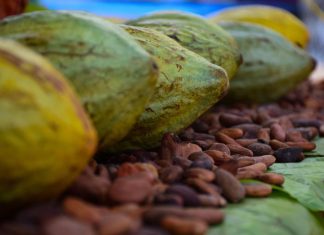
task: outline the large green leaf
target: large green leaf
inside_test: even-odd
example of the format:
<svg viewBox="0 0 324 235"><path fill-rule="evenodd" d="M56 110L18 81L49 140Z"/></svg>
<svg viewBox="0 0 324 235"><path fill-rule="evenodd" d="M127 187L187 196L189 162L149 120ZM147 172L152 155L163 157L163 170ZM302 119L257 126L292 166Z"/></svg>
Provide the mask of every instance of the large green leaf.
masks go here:
<svg viewBox="0 0 324 235"><path fill-rule="evenodd" d="M301 203L308 208L314 211L324 211L324 158L320 157L315 157L311 158L308 158L301 162L297 163L277 163L270 167L271 171L285 175L285 182L283 186L284 190Z"/></svg>
<svg viewBox="0 0 324 235"><path fill-rule="evenodd" d="M288 197L284 193L276 192L271 197L262 199L245 199L241 204L231 204L225 209L226 219L222 225L212 227L209 231L208 235L324 235L323 221L319 221L316 217L300 204L294 200Z"/></svg>

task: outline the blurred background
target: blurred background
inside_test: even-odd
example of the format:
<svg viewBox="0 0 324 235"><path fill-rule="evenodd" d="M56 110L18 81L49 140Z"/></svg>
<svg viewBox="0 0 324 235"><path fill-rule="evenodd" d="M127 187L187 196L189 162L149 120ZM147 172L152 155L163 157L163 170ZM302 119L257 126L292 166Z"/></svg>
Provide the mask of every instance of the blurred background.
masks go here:
<svg viewBox="0 0 324 235"><path fill-rule="evenodd" d="M262 4L279 7L290 11L304 21L308 27L311 35L311 41L308 50L322 65L324 61L324 0L54 0L32 0L32 2L36 3L48 9L57 10L84 10L98 15L120 19L130 19L138 17L151 12L165 10L177 10L195 13L204 16L208 16L226 8L234 6L253 4ZM324 76L323 64L319 72Z"/></svg>

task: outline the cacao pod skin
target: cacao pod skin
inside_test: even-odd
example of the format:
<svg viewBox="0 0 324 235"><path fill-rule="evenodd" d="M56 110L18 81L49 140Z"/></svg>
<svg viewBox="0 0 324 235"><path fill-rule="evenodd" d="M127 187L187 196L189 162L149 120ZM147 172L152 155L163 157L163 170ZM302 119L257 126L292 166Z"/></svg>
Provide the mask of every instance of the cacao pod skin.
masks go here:
<svg viewBox="0 0 324 235"><path fill-rule="evenodd" d="M78 99L74 92L61 74L48 63L45 59L16 42L0 39L0 153L0 216L6 212L34 202L38 202L56 197L79 175L93 155L97 144L97 137L96 132Z"/></svg>
<svg viewBox="0 0 324 235"><path fill-rule="evenodd" d="M235 40L224 30L220 27L196 15L179 12L160 12L145 16L144 16L126 23L130 25L152 28L164 34L177 41L181 45L205 58L211 62L220 66L226 70L229 78L233 77L242 61L241 55Z"/></svg>
<svg viewBox="0 0 324 235"><path fill-rule="evenodd" d="M293 43L303 48L307 46L309 39L309 33L306 25L299 19L294 15L288 11L278 7L269 6L260 4L262 5L254 4L256 5L252 5L233 7L227 8L223 10L218 12L213 16L209 17L209 21L216 23L227 21L244 22L257 24L271 29L279 33Z"/></svg>
<svg viewBox="0 0 324 235"><path fill-rule="evenodd" d="M128 135L119 143L115 147L115 149L122 150L141 148L150 148L158 146L164 133L169 132L177 132L187 127L219 100L224 96L228 88L229 81L224 69L211 63L202 57L183 47L175 41L164 35L152 29L125 25L123 28L137 40L143 48L147 50L153 57L156 61L160 71L157 84L155 88L154 93L146 109Z"/></svg>
<svg viewBox="0 0 324 235"><path fill-rule="evenodd" d="M111 146L125 136L143 111L155 87L158 71L155 63L148 53L143 49L121 28L99 17L87 13L62 11L40 11L7 18L0 23L0 36L16 40L38 52L47 58L70 80L81 99L86 110L89 114L97 130L100 141L99 147L100 151L106 151Z"/></svg>
<svg viewBox="0 0 324 235"><path fill-rule="evenodd" d="M313 58L305 51L296 46L276 32L261 26L255 24L234 22L224 22L219 24L234 37L239 45L242 53L244 62L240 67L236 75L231 81L231 85L229 93L223 101L232 102L255 103L263 103L277 100L295 87L301 82L309 77L316 64Z"/></svg>
<svg viewBox="0 0 324 235"><path fill-rule="evenodd" d="M28 3L28 0L0 0L0 19L7 17L7 16L19 14L23 13L24 10Z"/></svg>

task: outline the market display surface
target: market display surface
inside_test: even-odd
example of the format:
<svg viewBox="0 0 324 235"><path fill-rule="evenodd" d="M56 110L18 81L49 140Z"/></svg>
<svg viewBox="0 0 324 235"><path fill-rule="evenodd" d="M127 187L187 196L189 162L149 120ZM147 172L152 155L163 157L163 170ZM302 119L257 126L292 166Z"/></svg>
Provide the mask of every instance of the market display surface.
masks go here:
<svg viewBox="0 0 324 235"><path fill-rule="evenodd" d="M0 209L0 234L12 235L29 234L57 235L61 234L108 235L157 235L161 234L198 235L206 234L323 235L324 229L324 82L312 82L307 80L316 63L305 49L309 34L302 23L288 12L266 7L256 8L266 14L268 20L261 20L263 14L250 18L254 7L244 9L236 8L207 19L186 13L174 12L155 13L121 24L112 23L108 20L88 13L65 11L38 11L5 18L0 21ZM277 15L288 18L287 30L280 30L271 23Z"/></svg>

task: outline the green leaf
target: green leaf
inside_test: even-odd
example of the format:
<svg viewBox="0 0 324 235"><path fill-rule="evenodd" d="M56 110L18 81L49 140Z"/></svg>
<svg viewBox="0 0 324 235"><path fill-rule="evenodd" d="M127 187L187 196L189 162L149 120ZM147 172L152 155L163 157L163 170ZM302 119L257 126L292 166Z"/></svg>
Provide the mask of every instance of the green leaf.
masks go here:
<svg viewBox="0 0 324 235"><path fill-rule="evenodd" d="M38 11L47 10L46 8L36 3L29 3L26 8L25 11L26 12L31 12Z"/></svg>
<svg viewBox="0 0 324 235"><path fill-rule="evenodd" d="M209 230L208 235L324 235L324 229L322 225L324 221L320 221L303 206L283 193L275 192L272 197L261 199L245 199L241 204L231 204L225 209L226 217L223 224L213 227Z"/></svg>
<svg viewBox="0 0 324 235"><path fill-rule="evenodd" d="M304 153L306 157L324 157L324 138L319 138L313 142L316 144L316 148L315 150L310 152L306 152Z"/></svg>
<svg viewBox="0 0 324 235"><path fill-rule="evenodd" d="M324 158L320 157L315 157L313 158L307 158L303 161L298 163L284 163L286 164L278 163L273 165L270 169L273 172L279 173L285 175L285 182L283 186L284 190L301 203L308 208L314 211L324 211Z"/></svg>

